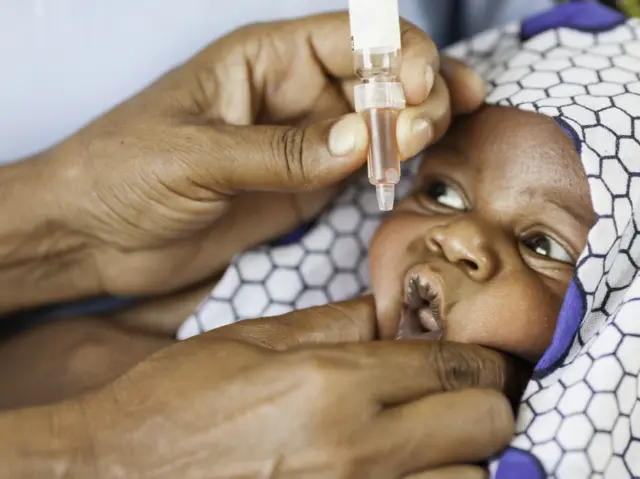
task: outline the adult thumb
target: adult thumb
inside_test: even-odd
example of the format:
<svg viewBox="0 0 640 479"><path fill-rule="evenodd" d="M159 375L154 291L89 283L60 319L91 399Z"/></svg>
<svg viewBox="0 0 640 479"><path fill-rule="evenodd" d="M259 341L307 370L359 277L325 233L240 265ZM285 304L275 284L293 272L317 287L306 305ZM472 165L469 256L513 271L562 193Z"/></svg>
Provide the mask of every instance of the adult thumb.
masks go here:
<svg viewBox="0 0 640 479"><path fill-rule="evenodd" d="M358 169L366 160L368 144L368 132L363 118L355 113L340 118L302 126L266 125L232 126L227 125L216 127L218 139L213 171L217 182L230 191L246 190L278 190L285 191L314 189L336 184Z"/></svg>
<svg viewBox="0 0 640 479"><path fill-rule="evenodd" d="M372 296L363 296L356 299L292 312L279 316L242 321L205 333L212 339L229 339L247 342L266 348L280 351L303 345L335 344L340 343L370 341L376 339L376 318L374 302Z"/></svg>

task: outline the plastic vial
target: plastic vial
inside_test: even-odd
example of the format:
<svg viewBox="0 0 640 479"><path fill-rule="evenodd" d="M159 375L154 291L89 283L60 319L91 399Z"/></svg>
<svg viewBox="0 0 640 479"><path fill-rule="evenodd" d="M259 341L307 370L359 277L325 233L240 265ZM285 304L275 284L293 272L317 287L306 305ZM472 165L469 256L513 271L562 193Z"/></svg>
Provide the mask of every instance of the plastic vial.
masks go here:
<svg viewBox="0 0 640 479"><path fill-rule="evenodd" d="M376 187L378 204L381 211L388 211L393 208L395 187L400 178L400 164L396 133L398 113L405 107L405 99L402 85L398 80L401 63L401 42L398 0L349 0L349 10L351 33L351 41L354 60L355 71L362 81L354 90L355 111L363 114L368 127L369 136L368 173L370 183Z"/></svg>

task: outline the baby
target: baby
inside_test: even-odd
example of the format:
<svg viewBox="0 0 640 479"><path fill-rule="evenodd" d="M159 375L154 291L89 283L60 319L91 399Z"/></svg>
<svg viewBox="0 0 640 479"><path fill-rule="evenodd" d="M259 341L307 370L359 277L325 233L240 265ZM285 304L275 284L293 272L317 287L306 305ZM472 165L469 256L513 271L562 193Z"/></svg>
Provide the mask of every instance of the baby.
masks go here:
<svg viewBox="0 0 640 479"><path fill-rule="evenodd" d="M615 82L638 80L638 64L634 70L607 71L611 56L626 39L610 34L626 21L620 14L591 2L574 2L528 20L518 29L486 33L451 50L471 63L489 80L488 106L457 122L440 142L428 150L419 163L418 171L405 176L411 178L410 193L380 225L372 186L363 183L351 187L319 221L286 243L254 249L237 257L205 301L178 330L179 340L238 320L267 316L352 297L370 288L376 302L382 338L441 339L481 344L508 352L536 363L551 343L558 315L589 233L596 220L587 175L604 158L615 156L608 136L626 126L617 105L638 103L638 95L629 93L612 102L609 97L626 92ZM594 45L598 30L602 28L603 46Z"/></svg>
<svg viewBox="0 0 640 479"><path fill-rule="evenodd" d="M379 224L372 187L365 182L349 189L316 224L288 243L256 249L236 257L219 284L177 333L180 339L229 322L344 299L371 288L376 302L380 333L383 338L440 339L476 343L505 351L537 364L518 411L516 438L491 469L497 478L533 478L639 477L638 432L640 405L637 395L640 370L640 219L637 215L640 198L640 24L594 2L568 2L523 23L482 34L449 50L475 67L488 82L487 107L458 121L439 143L428 150L417 170L403 173L411 182L411 193Z"/></svg>
<svg viewBox="0 0 640 479"><path fill-rule="evenodd" d="M616 346L599 340L604 327L619 344L618 312L635 297L625 295L637 273L640 251L630 244L637 233L632 218L635 198L640 198L640 183L635 182L640 154L637 125L640 117L640 25L593 2L570 2L523 23L481 35L450 50L472 64L488 81L487 105L474 114L457 119L443 139L420 158L407 163L398 191L403 197L391 214L380 217L373 187L364 179L349 187L321 218L277 243L243 253L236 258L197 309L181 326L176 337L181 340L238 320L262 317L349 298L371 289L376 301L380 333L383 339L439 339L475 343L511 353L537 365L535 385L526 392L521 411L517 447L505 453L500 467L516 464L517 477L544 477L524 474L522 467L543 468L561 477L555 451L565 447L554 435L560 421L567 421L566 429L576 437L585 436L576 417L585 417L588 400L572 405L573 414L555 413L566 383L551 374L565 368L573 374L566 384L584 384L584 390L614 390L606 384L609 374L587 376L590 368L570 363L587 349L589 362L600 354L587 348L598 343L609 359ZM528 431L534 417L551 433L538 451L533 440L535 431ZM617 417L603 401L601 407L589 406L589 418ZM609 460L612 448L588 448L592 465L602 456ZM598 422L600 437L613 438L613 423ZM633 362L620 360L625 368L640 362L634 355ZM627 389L633 403L635 384ZM625 370L632 378L640 373ZM151 350L159 345L140 346ZM136 346L127 342L128 352ZM570 473L563 477L584 477Z"/></svg>
<svg viewBox="0 0 640 479"><path fill-rule="evenodd" d="M369 251L371 283L383 337L391 337L397 332L401 338L432 337L442 331L443 339L480 344L508 352L536 362L550 343L559 311L579 255L585 247L587 235L595 220L586 175L572 141L557 123L544 116L511 108L486 107L479 112L458 121L444 139L427 153L414 180L412 192L382 224L373 237Z"/></svg>
<svg viewBox="0 0 640 479"><path fill-rule="evenodd" d="M408 339L433 338L482 344L515 354L535 363L550 343L564 295L594 219L586 176L572 140L552 118L508 107L486 106L478 112L457 121L443 139L426 153L411 181L410 193L380 225L371 238L368 254L370 286L376 301L381 337ZM220 326L222 322L279 313L357 294L368 285L363 281L357 285L358 267L366 264L365 236L357 233L375 224L376 215L363 212L376 210L372 186L362 183L347 191L338 205L293 244L268 247L245 253L236 259L209 297L181 328L179 337L185 337L192 326ZM361 224L356 215L352 198L357 198L366 220Z"/></svg>
<svg viewBox="0 0 640 479"><path fill-rule="evenodd" d="M535 364L550 343L564 295L594 219L587 179L574 143L554 119L511 107L486 106L470 116L457 119L443 139L422 157L411 162L418 172L408 175L402 186L409 185L409 194L397 204L393 212L380 221L374 189L365 178L349 188L317 223L304 230L300 239L240 254L178 333L179 339L241 319L266 316L352 297L370 287L376 300L380 336L385 339L440 339L479 344L508 352ZM16 353L30 356L3 362L9 364L32 362L32 351L76 341L70 330L98 341L113 353L81 354L80 375L70 372L46 374L37 387L47 384L61 395L68 379L70 392L94 385L99 378L117 377L127 362L133 362L170 343L171 339L132 332L125 338L100 323L94 324L84 319L64 329L63 338L46 337L43 345L16 346ZM178 317L189 303L178 299L161 304L165 316ZM64 352L49 351L48 358L64 357ZM16 371L8 378L30 377L22 371ZM157 324L157 310L151 312Z"/></svg>

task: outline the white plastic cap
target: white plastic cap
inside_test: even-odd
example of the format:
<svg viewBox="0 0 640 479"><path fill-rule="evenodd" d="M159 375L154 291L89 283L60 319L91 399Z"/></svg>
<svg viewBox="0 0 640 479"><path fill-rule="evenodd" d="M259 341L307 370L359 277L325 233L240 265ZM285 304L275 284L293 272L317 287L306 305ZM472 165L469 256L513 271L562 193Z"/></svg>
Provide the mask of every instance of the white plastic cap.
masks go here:
<svg viewBox="0 0 640 479"><path fill-rule="evenodd" d="M384 108L401 109L405 108L406 103L403 88L401 82L373 82L369 83L363 83L359 84L354 87L354 94L355 112L361 112L373 108Z"/></svg>
<svg viewBox="0 0 640 479"><path fill-rule="evenodd" d="M401 49L400 22L398 4L398 0L349 0L349 11L352 46L353 50L372 49L387 49L391 51Z"/></svg>

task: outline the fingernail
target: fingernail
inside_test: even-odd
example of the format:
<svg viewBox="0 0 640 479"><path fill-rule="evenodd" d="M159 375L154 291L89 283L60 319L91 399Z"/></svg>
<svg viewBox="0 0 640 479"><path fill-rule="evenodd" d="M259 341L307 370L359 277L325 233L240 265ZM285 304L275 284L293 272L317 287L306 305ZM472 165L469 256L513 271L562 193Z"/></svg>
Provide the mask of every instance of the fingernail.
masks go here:
<svg viewBox="0 0 640 479"><path fill-rule="evenodd" d="M329 149L332 155L337 156L344 156L353 151L356 145L356 135L354 123L350 117L348 117L341 120L332 126L329 136Z"/></svg>
<svg viewBox="0 0 640 479"><path fill-rule="evenodd" d="M433 68L429 65L427 65L426 68L425 76L427 88L427 96L429 95L433 87L435 76Z"/></svg>
<svg viewBox="0 0 640 479"><path fill-rule="evenodd" d="M415 138L419 138L421 144L427 144L431 139L431 127L428 121L422 118L417 118L412 121L411 128L412 134Z"/></svg>

